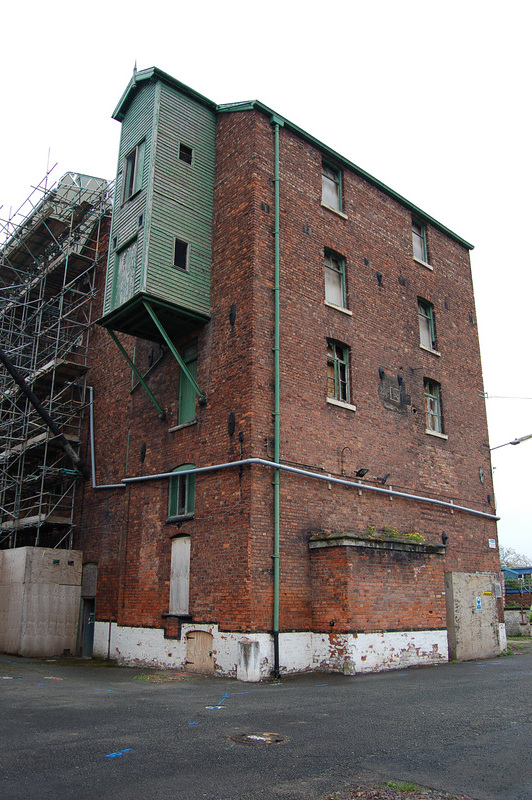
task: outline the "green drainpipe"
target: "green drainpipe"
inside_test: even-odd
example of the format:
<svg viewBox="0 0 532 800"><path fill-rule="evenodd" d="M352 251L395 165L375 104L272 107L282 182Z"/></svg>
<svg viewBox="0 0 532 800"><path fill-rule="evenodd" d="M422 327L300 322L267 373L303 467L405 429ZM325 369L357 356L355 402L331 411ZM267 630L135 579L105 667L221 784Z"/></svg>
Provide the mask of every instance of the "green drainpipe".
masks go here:
<svg viewBox="0 0 532 800"><path fill-rule="evenodd" d="M279 130L284 121L273 115L270 122L274 127L274 173L275 207L274 239L275 247L274 286L274 414L274 462L279 464L280 456L280 257L279 234ZM273 559L274 581L273 624L274 663L274 677L279 678L280 672L279 649L279 588L280 584L279 569L280 491L280 472L277 467L274 471L273 487L274 491L274 546Z"/></svg>

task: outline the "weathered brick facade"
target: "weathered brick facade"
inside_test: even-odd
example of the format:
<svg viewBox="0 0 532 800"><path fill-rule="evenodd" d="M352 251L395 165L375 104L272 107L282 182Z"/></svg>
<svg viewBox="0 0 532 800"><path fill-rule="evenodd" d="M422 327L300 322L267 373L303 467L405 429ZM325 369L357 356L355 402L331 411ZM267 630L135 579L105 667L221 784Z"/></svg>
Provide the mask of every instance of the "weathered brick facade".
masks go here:
<svg viewBox="0 0 532 800"><path fill-rule="evenodd" d="M447 653L429 637L447 630L444 573L486 574L486 596L495 592L499 574L496 528L477 330L467 244L422 214L430 267L415 260L412 253L412 206L287 123L279 131L280 365L280 463L302 473L280 472L280 670L323 668L353 671L446 659ZM146 382L167 414L162 420L104 328L94 327L89 382L94 388L94 430L97 485L119 484L124 478L166 473L185 463L199 468L256 458L272 461L274 450L274 136L270 116L257 104L243 111L226 109L217 114L211 283L211 320L173 338L178 351L197 340L197 382L207 400L197 402L195 423L177 426L180 368L167 348L120 333L118 337L143 374L154 363ZM125 488L93 489L88 483L81 489L76 546L84 551L84 561L98 564L96 611L98 648L126 661L184 665L186 630L212 633L214 668L221 673L238 675L239 641L246 636L260 644L260 676L268 675L273 666L269 643L273 622L273 469L263 464L244 464L195 475L195 513L168 523L168 478L125 484ZM364 649L363 634L425 632L424 653L416 661L399 653L374 663ZM172 537L190 536L189 612L169 615ZM348 354L349 402L330 403L327 396L327 340L343 343ZM346 301L343 311L324 302L324 252L328 250L344 258ZM445 436L426 433L424 378L439 383ZM322 157L342 171L342 212L322 206ZM437 352L420 347L418 297L433 306ZM150 651L141 631L164 631L159 651ZM124 653L119 634L128 629L139 641ZM481 512L477 514L427 502L427 498ZM305 647L298 645L292 633L306 634ZM363 467L369 471L361 480L354 474Z"/></svg>

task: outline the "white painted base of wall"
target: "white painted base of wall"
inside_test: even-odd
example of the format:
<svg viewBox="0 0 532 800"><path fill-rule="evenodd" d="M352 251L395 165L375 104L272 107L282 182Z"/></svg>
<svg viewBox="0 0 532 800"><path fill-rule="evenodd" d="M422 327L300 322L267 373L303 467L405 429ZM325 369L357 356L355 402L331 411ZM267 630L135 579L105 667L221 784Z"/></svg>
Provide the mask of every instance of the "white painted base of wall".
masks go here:
<svg viewBox="0 0 532 800"><path fill-rule="evenodd" d="M338 672L350 675L416 666L444 663L448 660L447 630L368 633L364 634L334 634L305 632L283 633L279 634L280 670L282 674L313 671ZM196 630L205 631L213 635L213 652L216 675L252 682L269 678L273 669L273 640L270 634L263 633L253 634L220 632L216 625L182 625L181 639L165 639L162 629L120 627L113 623L95 622L94 657L111 658L123 665L173 669L186 669L186 633Z"/></svg>

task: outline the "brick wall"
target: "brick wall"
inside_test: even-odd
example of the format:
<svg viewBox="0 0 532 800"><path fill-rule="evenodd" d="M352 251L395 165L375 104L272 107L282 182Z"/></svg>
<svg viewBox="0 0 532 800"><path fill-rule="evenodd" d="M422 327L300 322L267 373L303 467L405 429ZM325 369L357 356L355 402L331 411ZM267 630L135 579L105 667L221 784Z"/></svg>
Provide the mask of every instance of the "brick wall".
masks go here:
<svg viewBox="0 0 532 800"><path fill-rule="evenodd" d="M412 260L411 212L354 172L343 169L343 217L321 206L321 153L284 127L280 130L281 354L281 460L352 481L361 466L370 469L364 482L374 486L387 473L392 489L494 512L482 381L468 251L432 225L426 226L432 271ZM198 466L273 455L273 312L274 246L273 131L267 116L257 111L218 115L213 236L211 322L175 340L178 347L198 339L198 383L209 399L197 408L197 424L176 431L179 368L168 351L149 377L149 386L168 414L162 421L141 387L132 390L130 371L106 331L95 326L89 382L94 386L98 483L117 483L125 476L160 473L187 462ZM365 630L439 627L444 626L443 571L499 571L498 554L487 543L497 535L494 521L442 508L281 473L281 629L324 629ZM267 631L272 627L273 472L265 467L245 467L197 476L195 516L178 530L191 536L190 612L195 622L216 622L225 630ZM96 617L126 625L162 627L168 607L171 538L177 525L167 523L167 482L163 480L112 490L81 489L76 546L99 565ZM370 526L420 532L429 543L440 544L443 531L448 537L445 556L363 551L356 548L309 551L309 537L317 531L364 533ZM353 412L326 402L326 338L338 340L349 346ZM324 247L345 257L348 315L324 305ZM423 377L440 382L447 440L425 434ZM419 348L417 297L434 304L439 356ZM145 370L150 343L120 335L126 349ZM382 401L400 371L403 377L401 404ZM229 413L235 414L235 434L228 433Z"/></svg>

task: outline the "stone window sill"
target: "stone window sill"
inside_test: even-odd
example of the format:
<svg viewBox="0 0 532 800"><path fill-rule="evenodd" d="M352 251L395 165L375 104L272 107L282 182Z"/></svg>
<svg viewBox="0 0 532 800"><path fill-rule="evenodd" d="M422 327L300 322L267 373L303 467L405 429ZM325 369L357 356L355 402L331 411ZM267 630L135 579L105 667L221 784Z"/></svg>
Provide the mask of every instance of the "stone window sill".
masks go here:
<svg viewBox="0 0 532 800"><path fill-rule="evenodd" d="M322 202L321 207L337 215L346 220L348 219L348 216L342 212Z"/></svg>
<svg viewBox="0 0 532 800"><path fill-rule="evenodd" d="M417 263L432 271L433 271L433 266L423 260L419 259L414 256L413 255L413 260Z"/></svg>
<svg viewBox="0 0 532 800"><path fill-rule="evenodd" d="M338 407L346 409L351 411L356 412L356 406L348 403L331 398L327 398L327 403Z"/></svg>
<svg viewBox="0 0 532 800"><path fill-rule="evenodd" d="M353 312L347 308L341 307L326 300L325 299L324 304L324 305L328 307L338 311L349 316L352 316Z"/></svg>
<svg viewBox="0 0 532 800"><path fill-rule="evenodd" d="M427 434L444 440L448 440L448 435L428 429L425 429L425 433Z"/></svg>
<svg viewBox="0 0 532 800"><path fill-rule="evenodd" d="M197 419L194 419L194 420L169 428L169 432L175 432L192 426L197 424Z"/></svg>
<svg viewBox="0 0 532 800"><path fill-rule="evenodd" d="M441 353L431 348L428 348L423 345L420 345L420 349L424 350L424 351L436 356L441 357Z"/></svg>

